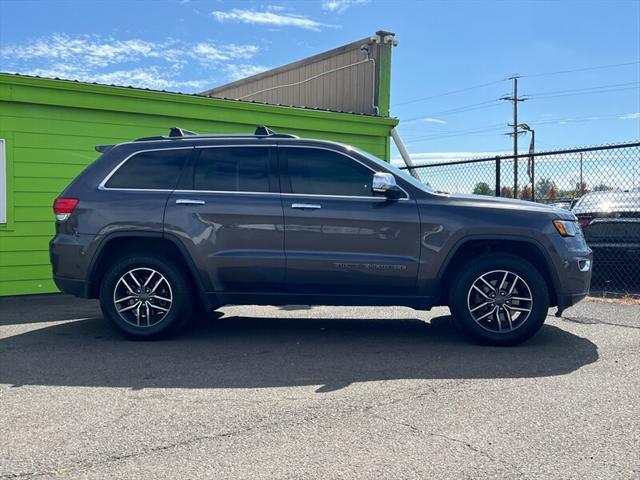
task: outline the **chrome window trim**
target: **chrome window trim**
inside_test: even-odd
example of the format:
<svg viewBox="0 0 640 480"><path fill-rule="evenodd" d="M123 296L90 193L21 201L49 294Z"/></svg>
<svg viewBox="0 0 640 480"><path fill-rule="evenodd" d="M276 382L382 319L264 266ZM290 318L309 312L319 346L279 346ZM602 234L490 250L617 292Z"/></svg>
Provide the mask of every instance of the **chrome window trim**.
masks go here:
<svg viewBox="0 0 640 480"><path fill-rule="evenodd" d="M98 187L99 190L134 191L170 192L174 189L154 189L132 188L110 187L105 186L112 176L130 159L136 155L147 152L162 151L195 149L192 145L188 147L180 147L158 148L134 151L114 167L101 182Z"/></svg>
<svg viewBox="0 0 640 480"><path fill-rule="evenodd" d="M336 153L352 160L360 164L371 171L374 175L377 171L357 158L353 156L338 150L321 146L297 145L278 145L278 148L302 148L320 150L324 150ZM283 195L293 195L312 196L321 197L344 198L360 198L386 200L388 199L385 197L366 196L336 195L313 194L297 193L283 193ZM402 198L395 199L395 201L405 201L411 198L408 192L403 187L398 184L398 186L405 196ZM391 171L387 171L384 173L389 173L397 179L395 175Z"/></svg>
<svg viewBox="0 0 640 480"><path fill-rule="evenodd" d="M278 192L263 192L241 191L234 191L230 190L226 191L214 190L190 190L178 189L173 191L173 193L190 194L188 193L205 194L234 194L257 195L262 195L279 196L282 194Z"/></svg>
<svg viewBox="0 0 640 480"><path fill-rule="evenodd" d="M300 148L320 150L324 150L339 154L356 162L368 169L373 173L378 172L357 158L353 156L335 149L321 146L299 145L284 145L271 143L269 144L236 144L202 145L183 147L177 147L155 148L135 151L129 155L114 167L101 182L98 187L99 190L150 192L200 193L228 194L275 195L279 195L288 197L295 196L318 198L371 200L378 201L387 201L386 197L371 195L373 196L340 195L297 193L267 192L227 191L210 190L160 189L129 188L111 187L105 186L111 177L131 158L138 154L149 152L160 151L180 150L214 148L257 147ZM409 193L402 186L398 186L406 196L393 200L396 201L406 201L411 199ZM386 173L394 174L393 172L387 171ZM130 142L127 144L132 144L135 142Z"/></svg>
<svg viewBox="0 0 640 480"><path fill-rule="evenodd" d="M364 200L385 201L389 200L385 197L381 196L362 196L338 195L316 194L287 193L280 194L284 197L303 197L320 198L343 199L357 199ZM400 200L407 200L407 198L397 199Z"/></svg>

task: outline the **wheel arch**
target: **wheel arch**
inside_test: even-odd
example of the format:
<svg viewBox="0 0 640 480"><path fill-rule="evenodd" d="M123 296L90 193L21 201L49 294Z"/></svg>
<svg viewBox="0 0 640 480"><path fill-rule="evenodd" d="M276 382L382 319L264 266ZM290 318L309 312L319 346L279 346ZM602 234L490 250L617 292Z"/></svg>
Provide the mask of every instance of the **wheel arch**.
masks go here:
<svg viewBox="0 0 640 480"><path fill-rule="evenodd" d="M544 278L549 295L551 306L557 305L557 293L559 285L559 281L553 267L553 262L541 244L536 239L514 236L475 236L462 239L451 249L439 271L437 278L438 289L435 296L437 304L445 305L450 287L455 275L463 265L475 256L488 253L508 253L520 257L532 264Z"/></svg>
<svg viewBox="0 0 640 480"><path fill-rule="evenodd" d="M101 282L107 265L124 252L126 247L126 253L136 252L159 255L170 258L184 270L190 282L194 285L201 303L206 308L206 302L202 280L191 257L184 246L173 235L156 232L140 232L122 231L109 234L100 242L92 261L87 278L87 292L89 298L98 298Z"/></svg>

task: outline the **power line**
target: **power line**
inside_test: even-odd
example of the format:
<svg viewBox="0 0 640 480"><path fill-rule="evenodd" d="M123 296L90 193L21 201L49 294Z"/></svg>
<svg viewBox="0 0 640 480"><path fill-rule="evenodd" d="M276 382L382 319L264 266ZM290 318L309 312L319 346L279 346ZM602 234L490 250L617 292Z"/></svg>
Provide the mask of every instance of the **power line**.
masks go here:
<svg viewBox="0 0 640 480"><path fill-rule="evenodd" d="M466 133L471 133L490 128L495 128L503 125L503 123L496 123L496 124L477 126L475 127L456 130L452 130L441 132L437 132L431 133L418 137L410 137L409 140L416 140L420 138L447 136L451 134Z"/></svg>
<svg viewBox="0 0 640 480"><path fill-rule="evenodd" d="M640 82L627 82L629 83L612 84L576 89L564 90L541 92L536 94L528 95L524 98L519 98L519 101L529 99L536 99L555 98L568 96L604 93L632 90L638 87L627 87L627 85L640 85ZM422 114L418 116L402 120L405 123L432 117L442 117L497 106L500 99L497 99L467 105L463 105L452 109L429 113ZM511 101L511 97L507 96L500 98Z"/></svg>
<svg viewBox="0 0 640 480"><path fill-rule="evenodd" d="M415 103L423 101L452 95L501 83L509 80L509 78L504 78L502 79L453 90L425 97L416 98L393 104L392 105L393 107ZM555 75L578 72L614 68L640 64L640 61L635 61L633 62L629 62L614 64L601 65L549 72L520 75L521 78L528 78Z"/></svg>
<svg viewBox="0 0 640 480"><path fill-rule="evenodd" d="M604 120L619 119L623 116L629 114L629 112L624 112L620 113L603 115L592 115L580 117L569 117L561 119L547 120L536 121L528 122L532 125L536 126L540 125L557 124L574 123L584 121L597 121Z"/></svg>
<svg viewBox="0 0 640 480"><path fill-rule="evenodd" d="M468 135L490 131L496 130L500 130L503 125L502 123L490 125L470 129L445 132L418 137L408 139L405 143L414 143L420 141L454 137L459 136Z"/></svg>
<svg viewBox="0 0 640 480"><path fill-rule="evenodd" d="M439 139L467 135L474 135L478 133L490 131L500 131L504 123L488 125L475 127L468 129L446 131L418 137L409 138L405 143L414 143L418 141ZM597 114L579 117L557 119L530 121L528 123L533 126L568 123L574 123L592 120L592 121L609 120L619 118L630 112L622 112L620 113L601 115Z"/></svg>
<svg viewBox="0 0 640 480"><path fill-rule="evenodd" d="M528 78L554 75L586 71L604 69L640 64L640 61L633 61L635 62L630 62L614 64L603 65L565 70L550 72L521 75L522 78Z"/></svg>
<svg viewBox="0 0 640 480"><path fill-rule="evenodd" d="M444 116L451 115L468 111L481 109L499 105L498 99L493 99L495 100L486 101L473 104L465 105L451 109L437 112L422 114L422 115L404 120L404 122L408 122L430 117Z"/></svg>
<svg viewBox="0 0 640 480"><path fill-rule="evenodd" d="M410 104L451 95L489 86L501 83L509 79L504 79L498 80L481 84L463 88L450 91L430 96L413 99L393 104L392 107Z"/></svg>
<svg viewBox="0 0 640 480"><path fill-rule="evenodd" d="M638 87L628 87L624 88L617 88L601 90L590 91L570 93L553 95L539 95L529 97L535 99L543 99L564 97L575 96L587 95L605 93L609 93L622 91L635 90L639 90Z"/></svg>
<svg viewBox="0 0 640 480"><path fill-rule="evenodd" d="M535 97L543 95L554 94L570 93L586 91L603 89L608 88L620 87L632 85L636 85L640 84L639 81L630 82L617 84L612 84L596 86L577 89L550 91L535 93L528 96Z"/></svg>

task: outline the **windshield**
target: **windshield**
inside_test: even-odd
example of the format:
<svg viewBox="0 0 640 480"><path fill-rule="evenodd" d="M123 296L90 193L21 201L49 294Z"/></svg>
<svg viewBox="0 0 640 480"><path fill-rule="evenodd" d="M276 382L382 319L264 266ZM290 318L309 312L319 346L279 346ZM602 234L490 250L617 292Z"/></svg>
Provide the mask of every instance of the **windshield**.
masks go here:
<svg viewBox="0 0 640 480"><path fill-rule="evenodd" d="M389 162L387 162L365 151L355 147L350 148L378 165L384 169L392 172L417 188L433 193L434 191L432 187L420 181L409 174L407 170L402 170Z"/></svg>
<svg viewBox="0 0 640 480"><path fill-rule="evenodd" d="M640 210L640 192L604 191L599 192L592 192L586 194L578 200L573 209L574 212L611 211L619 210L626 211L635 211Z"/></svg>

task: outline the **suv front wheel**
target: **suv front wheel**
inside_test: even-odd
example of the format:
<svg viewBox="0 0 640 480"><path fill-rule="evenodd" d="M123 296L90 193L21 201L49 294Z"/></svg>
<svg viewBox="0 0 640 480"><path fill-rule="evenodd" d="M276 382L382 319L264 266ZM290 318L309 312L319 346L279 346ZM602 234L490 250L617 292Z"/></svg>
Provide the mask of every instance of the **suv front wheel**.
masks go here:
<svg viewBox="0 0 640 480"><path fill-rule="evenodd" d="M455 321L462 330L476 340L482 343L496 345L513 345L523 342L532 336L542 327L547 315L550 302L546 282L534 266L520 257L507 254L488 254L470 261L453 280L449 294L449 306Z"/></svg>
<svg viewBox="0 0 640 480"><path fill-rule="evenodd" d="M143 256L131 256L120 261L109 268L103 278L100 290L100 302L103 313L120 332L133 339L150 339L163 337L173 333L190 319L192 311L192 302L188 281L181 269L169 261L153 257Z"/></svg>

